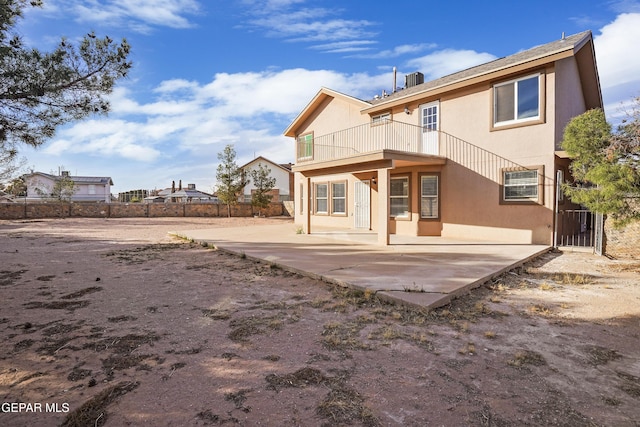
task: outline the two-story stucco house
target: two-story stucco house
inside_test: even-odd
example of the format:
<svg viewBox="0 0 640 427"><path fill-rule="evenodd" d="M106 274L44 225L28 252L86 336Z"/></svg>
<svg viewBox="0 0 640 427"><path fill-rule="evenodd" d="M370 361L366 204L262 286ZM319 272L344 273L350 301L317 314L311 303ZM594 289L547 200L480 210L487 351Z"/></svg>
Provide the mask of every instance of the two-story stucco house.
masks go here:
<svg viewBox="0 0 640 427"><path fill-rule="evenodd" d="M361 228L376 231L379 244L389 244L389 235L436 236L529 244L553 244L555 203L569 203L556 193L557 172L566 177L569 160L560 147L564 128L571 118L589 109L603 107L591 31L587 31L424 83L420 72L407 76L405 88L369 101L364 101L323 87L285 131L285 135L295 139L296 161L294 166L296 195L295 222L308 233L324 228L345 229Z"/></svg>
<svg viewBox="0 0 640 427"><path fill-rule="evenodd" d="M49 199L56 182L62 178L66 177L74 182L74 192L70 201L79 202L99 202L110 203L111 199L111 187L114 183L110 177L98 177L76 176L69 175L68 171L63 171L59 176L38 172L34 172L24 176L27 188L27 201L39 201Z"/></svg>

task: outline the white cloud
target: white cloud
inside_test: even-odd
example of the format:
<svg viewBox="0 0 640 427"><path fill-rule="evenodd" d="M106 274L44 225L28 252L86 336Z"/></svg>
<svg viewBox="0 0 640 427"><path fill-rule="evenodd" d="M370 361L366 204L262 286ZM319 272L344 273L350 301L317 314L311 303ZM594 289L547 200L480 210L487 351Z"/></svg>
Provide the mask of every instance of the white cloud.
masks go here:
<svg viewBox="0 0 640 427"><path fill-rule="evenodd" d="M640 55L637 54L640 37L640 13L628 13L620 15L611 23L600 29L600 35L595 36L594 41L597 58L598 68L603 89L640 81Z"/></svg>
<svg viewBox="0 0 640 427"><path fill-rule="evenodd" d="M344 10L315 7L298 7L305 1L293 0L254 0L245 2L249 7L247 8L252 17L245 22L248 27L265 31L267 36L281 38L291 42L301 42L322 43L311 47L318 50L326 50L322 47L327 46L326 51L337 52L353 51L358 47L353 44L347 47L335 47L334 43L361 41L365 43L378 33L370 28L377 26L375 22L366 20L346 19L338 18Z"/></svg>
<svg viewBox="0 0 640 427"><path fill-rule="evenodd" d="M425 75L425 80L429 80L437 78L459 71L497 59L494 55L487 53L481 53L471 50L464 50L444 49L422 57L416 58L407 62L407 66L424 73Z"/></svg>
<svg viewBox="0 0 640 427"><path fill-rule="evenodd" d="M371 45L377 44L377 42L372 40L351 40L349 41L342 41L323 44L311 46L311 49L323 51L327 53L341 53L358 52L367 51L372 49Z"/></svg>
<svg viewBox="0 0 640 427"><path fill-rule="evenodd" d="M151 145L137 143L137 139L141 137L141 130L135 123L118 120L88 120L65 129L60 132L60 137L53 140L44 150L45 154L56 155L64 153L81 153L93 156L108 157L117 157L144 162L152 162L162 154Z"/></svg>
<svg viewBox="0 0 640 427"><path fill-rule="evenodd" d="M287 69L235 74L219 73L207 84L175 79L162 82L153 91L157 98L143 104L134 98L135 94L127 87L118 87L111 96L112 110L109 117L84 121L66 126L44 149L44 153L50 156L82 155L110 161L112 165L126 163L130 174L154 164L180 162L186 168L216 163L216 154L227 144L234 144L240 162L250 161L254 155L264 155L276 162L293 162L292 142L281 134L290 122L323 85L356 96L373 97L372 87L389 76L348 75L326 70ZM153 183L148 182L144 187L152 187ZM141 186L145 177L140 177Z"/></svg>
<svg viewBox="0 0 640 427"><path fill-rule="evenodd" d="M187 16L202 12L198 0L94 0L90 1L78 0L47 0L43 12L48 15L65 14L74 16L75 20L82 22L108 24L114 26L125 26L137 32L148 33L154 27L158 26L174 28L189 28L193 26Z"/></svg>
<svg viewBox="0 0 640 427"><path fill-rule="evenodd" d="M394 58L405 55L412 54L416 54L425 50L436 48L437 44L429 44L423 43L421 44L409 44L401 45L397 46L392 49L388 50L383 50L374 54L361 54L353 55L351 56L357 58L376 59L383 59Z"/></svg>

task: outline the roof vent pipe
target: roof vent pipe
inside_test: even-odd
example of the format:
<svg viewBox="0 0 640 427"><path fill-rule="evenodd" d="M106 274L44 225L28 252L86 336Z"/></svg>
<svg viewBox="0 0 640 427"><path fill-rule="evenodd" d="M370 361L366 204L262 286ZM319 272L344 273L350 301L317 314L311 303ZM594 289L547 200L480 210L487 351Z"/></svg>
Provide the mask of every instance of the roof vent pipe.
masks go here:
<svg viewBox="0 0 640 427"><path fill-rule="evenodd" d="M393 86L392 93L395 93L397 88L397 69L394 65L393 70Z"/></svg>

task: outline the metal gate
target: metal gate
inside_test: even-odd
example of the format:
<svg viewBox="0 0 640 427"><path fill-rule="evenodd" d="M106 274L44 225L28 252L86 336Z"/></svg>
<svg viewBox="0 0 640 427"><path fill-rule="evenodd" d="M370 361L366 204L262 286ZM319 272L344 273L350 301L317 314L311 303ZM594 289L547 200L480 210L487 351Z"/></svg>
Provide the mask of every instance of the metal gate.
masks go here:
<svg viewBox="0 0 640 427"><path fill-rule="evenodd" d="M602 256L603 254L604 220L604 215L600 213L596 213L595 216L594 244L594 252L598 255Z"/></svg>
<svg viewBox="0 0 640 427"><path fill-rule="evenodd" d="M603 218L603 214L595 214L585 209L577 209L573 210L559 210L557 213L556 246L561 247L573 247L592 248L594 252L600 255L602 254Z"/></svg>

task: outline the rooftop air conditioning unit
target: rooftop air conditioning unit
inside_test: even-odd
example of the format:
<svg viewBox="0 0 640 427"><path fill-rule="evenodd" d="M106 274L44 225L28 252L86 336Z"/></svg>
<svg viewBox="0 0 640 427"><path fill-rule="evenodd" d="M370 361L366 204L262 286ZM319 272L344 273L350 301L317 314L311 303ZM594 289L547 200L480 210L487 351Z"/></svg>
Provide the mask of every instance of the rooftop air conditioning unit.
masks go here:
<svg viewBox="0 0 640 427"><path fill-rule="evenodd" d="M415 72L405 76L405 88L409 88L424 83L424 74L419 72Z"/></svg>

